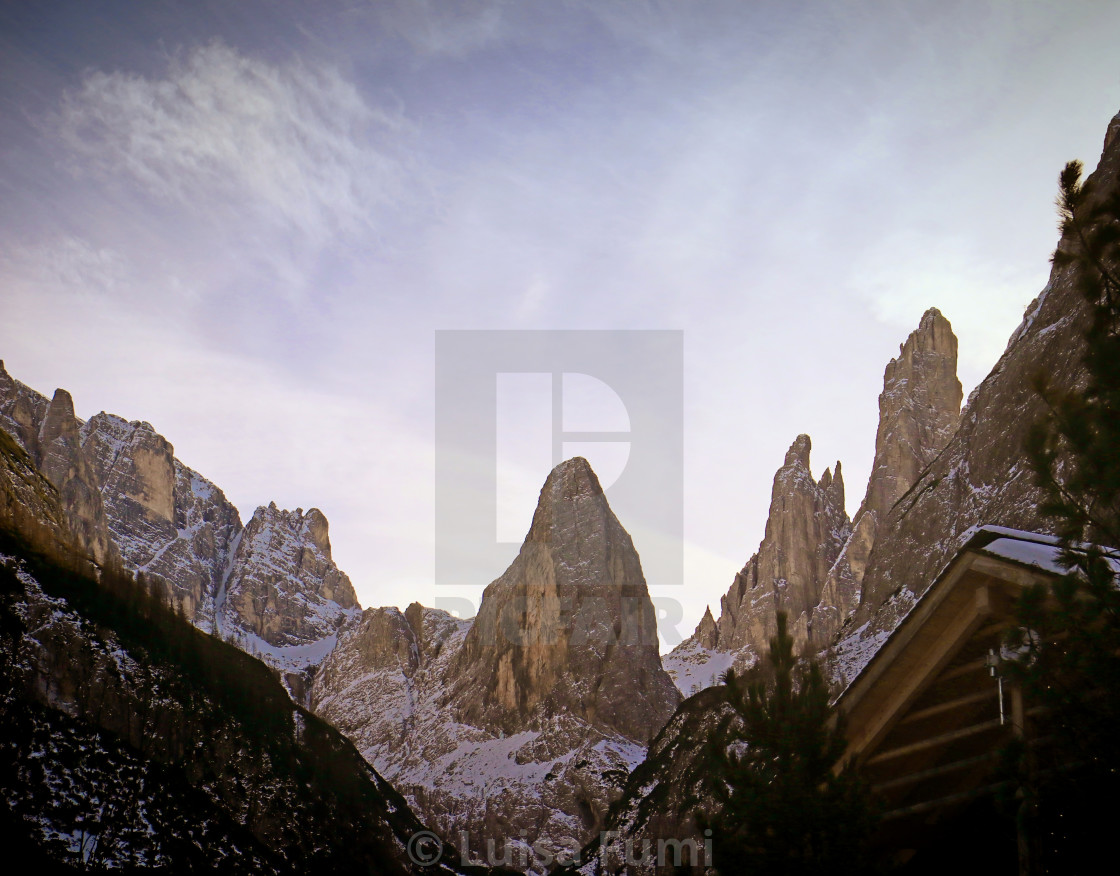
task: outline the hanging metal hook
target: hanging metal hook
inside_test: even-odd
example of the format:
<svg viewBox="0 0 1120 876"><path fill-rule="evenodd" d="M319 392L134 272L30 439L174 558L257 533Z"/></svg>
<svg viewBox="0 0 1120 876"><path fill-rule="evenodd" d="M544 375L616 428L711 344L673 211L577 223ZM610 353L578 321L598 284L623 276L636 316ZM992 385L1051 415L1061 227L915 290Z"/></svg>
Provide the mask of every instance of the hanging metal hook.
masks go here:
<svg viewBox="0 0 1120 876"><path fill-rule="evenodd" d="M994 649L990 649L985 661L989 670L990 676L997 679L1000 722L1001 727L1005 724L1005 714L1004 709L1002 676L999 670L1002 663L1002 657Z"/></svg>

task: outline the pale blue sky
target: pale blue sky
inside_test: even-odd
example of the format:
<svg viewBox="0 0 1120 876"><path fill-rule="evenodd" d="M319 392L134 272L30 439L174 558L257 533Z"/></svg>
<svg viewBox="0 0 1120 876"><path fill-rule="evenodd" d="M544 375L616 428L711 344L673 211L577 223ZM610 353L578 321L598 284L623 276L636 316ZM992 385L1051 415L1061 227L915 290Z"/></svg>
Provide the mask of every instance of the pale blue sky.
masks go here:
<svg viewBox="0 0 1120 876"><path fill-rule="evenodd" d="M262 502L324 509L336 555L366 605L433 602L433 334L436 329L681 328L685 335L686 585L671 588L646 569L654 592L683 602L682 635L718 600L762 536L773 473L797 433L812 434L814 474L841 458L854 513L870 466L883 368L927 306L938 305L958 331L965 393L987 373L1048 273L1057 172L1070 157L1095 165L1107 121L1120 108L1119 7L1097 3L813 3L398 0L391 2L89 2L0 3L0 355L16 377L44 392L69 387L82 417L104 409L154 424L185 462L220 484L246 517ZM525 529L544 472L525 472ZM478 591L502 569L480 569Z"/></svg>

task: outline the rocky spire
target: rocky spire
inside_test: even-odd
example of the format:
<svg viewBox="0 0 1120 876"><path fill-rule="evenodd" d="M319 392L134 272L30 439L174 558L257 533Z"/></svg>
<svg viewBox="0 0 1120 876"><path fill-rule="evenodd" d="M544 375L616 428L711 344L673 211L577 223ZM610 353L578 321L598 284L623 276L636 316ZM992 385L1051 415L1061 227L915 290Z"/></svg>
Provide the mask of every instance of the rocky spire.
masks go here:
<svg viewBox="0 0 1120 876"><path fill-rule="evenodd" d="M900 347L899 356L891 360L885 369L883 390L879 398L880 418L876 436L874 461L865 496L860 511L874 513L881 518L906 492L925 468L945 447L957 427L963 390L957 375L957 339L948 320L935 308L929 308L922 317L919 326Z"/></svg>
<svg viewBox="0 0 1120 876"><path fill-rule="evenodd" d="M719 642L719 631L715 620L711 612L711 608L707 605L704 615L695 630L692 637L701 647L709 649L717 649Z"/></svg>
<svg viewBox="0 0 1120 876"><path fill-rule="evenodd" d="M756 554L749 560L721 601L722 611L718 626L718 640L720 649L763 648L776 631L776 615L779 610L787 611L796 640L804 642L808 633L809 613L818 602L826 576L847 538L851 527L844 506L844 489L840 463L836 465L835 474L827 470L818 483L811 475L809 460L812 440L802 433L794 441L774 479L770 509L764 537Z"/></svg>
<svg viewBox="0 0 1120 876"><path fill-rule="evenodd" d="M40 471L57 489L71 529L80 544L98 564L115 561L120 558L110 536L96 471L87 462L82 452L79 421L75 416L73 400L67 391L61 388L56 390L45 412L34 443L36 463Z"/></svg>
<svg viewBox="0 0 1120 876"><path fill-rule="evenodd" d="M957 376L957 340L947 319L935 308L929 308L922 317L919 325L900 347L899 355L887 364L879 404L880 417L876 437L874 461L865 496L852 524L852 535L825 582L820 603L813 612L811 625L813 642L823 647L860 602L863 576L878 535L879 524L948 443L957 427L963 390Z"/></svg>
<svg viewBox="0 0 1120 876"><path fill-rule="evenodd" d="M845 493L840 460L835 463L835 476L830 468L826 468L818 483L821 490L825 492L833 506L839 508L845 508Z"/></svg>
<svg viewBox="0 0 1120 876"><path fill-rule="evenodd" d="M573 458L556 467L545 482L529 532L519 554L505 573L486 588L478 616L465 640L455 668L454 696L465 719L479 726L497 726L509 733L526 727L532 715L566 712L644 743L664 724L679 700L679 694L660 664L655 617L639 559L631 539L611 510L595 474L584 458Z"/></svg>
<svg viewBox="0 0 1120 876"><path fill-rule="evenodd" d="M890 620L892 596L903 589L908 598L922 594L954 552L963 533L977 524L994 524L1040 532L1050 532L1054 522L1039 511L1043 498L1023 449L1029 429L1046 410L1033 381L1042 370L1052 390L1059 392L1077 387L1084 378L1084 336L1089 320L1086 303L1078 287L1077 270L1067 265L1054 265L1047 285L1026 310L1023 320L995 367L970 396L957 428L940 454L919 476L911 489L887 511L880 525L880 539L868 561L861 585L860 603L853 622L860 625L881 607L884 613L872 626L879 632ZM1099 164L1083 185L1089 199L1120 197L1120 113L1109 124ZM1065 238L1058 243L1059 250L1069 244Z"/></svg>

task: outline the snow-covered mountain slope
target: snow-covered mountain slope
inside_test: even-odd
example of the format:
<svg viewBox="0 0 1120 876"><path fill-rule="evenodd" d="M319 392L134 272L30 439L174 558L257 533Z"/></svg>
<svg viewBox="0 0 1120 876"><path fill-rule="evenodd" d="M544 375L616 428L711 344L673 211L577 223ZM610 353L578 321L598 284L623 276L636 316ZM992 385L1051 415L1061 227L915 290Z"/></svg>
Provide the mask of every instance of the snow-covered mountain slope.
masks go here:
<svg viewBox="0 0 1120 876"><path fill-rule="evenodd" d="M337 629L360 610L351 583L331 559L327 520L318 509L282 511L272 505L258 508L244 529L237 510L216 485L175 458L173 446L146 422L128 421L104 411L83 422L75 417L69 393L59 389L51 401L8 375L0 361L0 427L15 439L58 491L71 528L85 549L100 562L122 562L125 568L162 582L170 600L199 628L222 635L281 671L295 695L303 694L310 673L335 645Z"/></svg>

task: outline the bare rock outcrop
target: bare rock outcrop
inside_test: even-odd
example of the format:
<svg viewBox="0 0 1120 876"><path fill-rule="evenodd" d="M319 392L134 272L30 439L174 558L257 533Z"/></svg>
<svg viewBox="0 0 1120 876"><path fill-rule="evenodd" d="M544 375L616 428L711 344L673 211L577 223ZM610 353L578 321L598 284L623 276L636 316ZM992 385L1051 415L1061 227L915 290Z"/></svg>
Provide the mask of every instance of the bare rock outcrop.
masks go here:
<svg viewBox="0 0 1120 876"><path fill-rule="evenodd" d="M715 649L719 643L719 629L709 606L705 610L704 614L696 629L691 637L703 647L709 649Z"/></svg>
<svg viewBox="0 0 1120 876"><path fill-rule="evenodd" d="M864 573L878 536L880 523L949 442L958 425L963 390L957 376L957 339L948 320L935 308L928 309L917 327L900 347L900 353L885 368L883 390L879 397L879 421L875 443L875 454L865 496L853 520L851 535L828 575L818 604L813 611L810 623L812 643L824 648L859 604Z"/></svg>
<svg viewBox="0 0 1120 876"><path fill-rule="evenodd" d="M39 457L38 436L49 405L49 399L14 378L6 370L0 359L0 425L23 449L33 461Z"/></svg>
<svg viewBox="0 0 1120 876"><path fill-rule="evenodd" d="M163 582L169 597L200 629L215 630L215 601L228 568L235 541L242 528L238 511L219 488L174 457L174 447L147 422L130 421L101 411L81 427L83 450L98 474L109 517L110 530L129 568Z"/></svg>
<svg viewBox="0 0 1120 876"><path fill-rule="evenodd" d="M218 488L176 459L172 445L146 422L129 421L101 411L84 424L81 431L83 451L96 470L109 517L110 529L128 567L163 582L170 599L202 629L214 629L214 600L224 574L230 547L241 527L239 513Z"/></svg>
<svg viewBox="0 0 1120 876"><path fill-rule="evenodd" d="M72 553L75 540L60 504L57 490L40 474L26 450L7 432L0 428L0 528L19 534L28 546L41 553L56 557L64 557Z"/></svg>
<svg viewBox="0 0 1120 876"><path fill-rule="evenodd" d="M680 697L659 663L655 614L632 540L611 511L597 479L586 460L577 457L556 467L544 484L532 525L518 556L504 574L486 588L477 619L465 641L455 669L453 698L466 721L511 732L526 726L535 709L547 714L568 713L642 743L648 741L666 721Z"/></svg>
<svg viewBox="0 0 1120 876"><path fill-rule="evenodd" d="M786 611L797 648L825 648L859 605L863 577L885 517L951 439L957 427L962 390L956 375L957 340L949 323L937 309L931 307L885 369L873 468L861 506L852 522L846 515L841 462L815 482L809 467L811 441L807 435L797 436L775 478L764 539L721 601L721 614L713 627L704 623L666 658L666 664L684 693L713 682L732 662L744 669L763 652L776 629L777 611Z"/></svg>
<svg viewBox="0 0 1120 876"><path fill-rule="evenodd" d="M859 605L838 646L841 676L851 677L874 652L873 644L881 639L933 581L971 527L993 524L1038 532L1051 532L1051 521L1038 510L1043 498L1023 449L1030 426L1044 413L1044 405L1034 386L1034 377L1042 371L1056 390L1073 390L1086 379L1082 360L1089 309L1077 288L1075 267L1054 267L1047 285L1030 306L995 368L971 394L957 429L947 446L884 517L881 536L872 550L863 579ZM1120 117L1112 119L1098 167L1085 183L1089 198L1115 196L1120 188Z"/></svg>
<svg viewBox="0 0 1120 876"><path fill-rule="evenodd" d="M777 611L785 611L790 619L790 629L799 645L808 639L810 612L818 604L827 575L850 534L850 522L844 507L844 488L840 462L833 473L827 469L819 481L813 479L809 463L811 444L809 436L799 434L787 452L783 466L775 474L769 515L761 545L737 576L727 594L721 600L722 613L718 622L718 647L724 651L762 650L776 631Z"/></svg>
<svg viewBox="0 0 1120 876"><path fill-rule="evenodd" d="M950 443L884 517L881 536L869 558L857 611L842 629L833 652L833 673L839 680L849 680L863 667L976 526L999 525L1014 529L1050 533L1053 524L1038 508L1043 499L1023 447L1028 431L1046 410L1033 382L1041 372L1056 391L1077 389L1084 382L1084 335L1090 311L1080 293L1074 267L1053 268L1046 286L1029 307L991 373L972 391ZM1116 197L1120 189L1120 114L1110 122L1100 162L1084 185L1089 198Z"/></svg>
<svg viewBox="0 0 1120 876"><path fill-rule="evenodd" d="M331 556L327 519L318 509L287 511L272 505L259 507L240 535L218 606L220 631L224 637L239 641L253 641L257 650L299 648L318 642L326 653L334 644L337 631L350 614L360 608L349 578L337 568Z"/></svg>
<svg viewBox="0 0 1120 876"><path fill-rule="evenodd" d="M98 481L82 451L80 437L80 421L75 417L73 402L69 393L62 389L57 389L46 411L38 437L38 467L48 480L57 488L71 528L79 543L98 564L116 561L118 555L111 538Z"/></svg>
<svg viewBox="0 0 1120 876"><path fill-rule="evenodd" d="M56 489L71 532L80 547L98 564L115 564L121 559L112 539L98 479L82 452L80 434L81 423L75 416L72 398L66 390L58 389L50 401L10 376L0 360L0 426L12 436L39 470Z"/></svg>
<svg viewBox="0 0 1120 876"><path fill-rule="evenodd" d="M244 532L237 510L216 485L175 458L173 445L149 424L101 412L85 423L75 416L71 395L60 388L50 400L6 374L0 362L0 428L9 435L57 491L69 528L83 550L100 563L116 562L161 584L171 602L199 628L226 636L280 670L297 697L309 672L333 646L339 625L359 609L352 585L331 559L327 519L318 510L285 512L272 507L259 509Z"/></svg>

